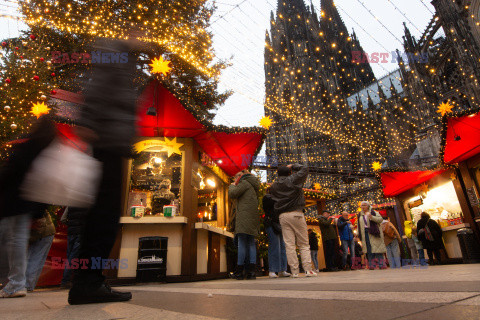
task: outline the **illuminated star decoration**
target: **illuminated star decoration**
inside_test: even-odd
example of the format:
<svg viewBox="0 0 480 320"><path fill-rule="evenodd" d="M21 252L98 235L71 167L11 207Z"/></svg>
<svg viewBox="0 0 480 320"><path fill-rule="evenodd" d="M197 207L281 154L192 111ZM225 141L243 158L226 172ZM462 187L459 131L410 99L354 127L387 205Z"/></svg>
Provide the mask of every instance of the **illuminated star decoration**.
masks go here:
<svg viewBox="0 0 480 320"><path fill-rule="evenodd" d="M315 191L316 190L320 190L321 188L321 187L320 183L315 183L314 186Z"/></svg>
<svg viewBox="0 0 480 320"><path fill-rule="evenodd" d="M169 71L170 72L172 68L169 66L170 62L171 61L163 60L163 57L159 57L158 59L156 58L153 59L151 64L149 66L153 67L152 68L151 72L154 73L162 73L165 77Z"/></svg>
<svg viewBox="0 0 480 320"><path fill-rule="evenodd" d="M182 143L177 143L176 138L176 137L171 140L169 140L166 136L165 138L165 142L163 147L165 151L167 151L169 158L173 153L180 154L181 154L180 147L184 146L183 145Z"/></svg>
<svg viewBox="0 0 480 320"><path fill-rule="evenodd" d="M269 128L273 123L273 122L270 118L269 116L265 116L263 117L262 117L259 123L263 128L268 129L269 129Z"/></svg>
<svg viewBox="0 0 480 320"><path fill-rule="evenodd" d="M31 113L37 117L37 120L41 115L46 114L48 114L51 109L43 102L39 102L41 103L33 103L32 102L33 106L31 110Z"/></svg>
<svg viewBox="0 0 480 320"><path fill-rule="evenodd" d="M441 103L437 110L437 112L441 114L443 116L448 113L451 113L452 111L453 105L451 105L448 101L446 102Z"/></svg>
<svg viewBox="0 0 480 320"><path fill-rule="evenodd" d="M376 171L380 170L382 166L383 165L379 162L377 161L373 163L372 166L373 170Z"/></svg>

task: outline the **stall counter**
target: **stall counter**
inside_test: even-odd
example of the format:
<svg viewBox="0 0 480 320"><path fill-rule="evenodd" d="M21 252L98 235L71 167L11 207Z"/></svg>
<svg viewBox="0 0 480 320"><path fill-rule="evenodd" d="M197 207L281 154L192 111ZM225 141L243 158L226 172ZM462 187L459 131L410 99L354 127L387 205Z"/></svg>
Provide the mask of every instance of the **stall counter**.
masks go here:
<svg viewBox="0 0 480 320"><path fill-rule="evenodd" d="M447 253L449 258L462 258L462 254L460 244L457 235L457 230L463 228L467 228L471 225L463 223L461 224L450 226L442 228L445 247Z"/></svg>

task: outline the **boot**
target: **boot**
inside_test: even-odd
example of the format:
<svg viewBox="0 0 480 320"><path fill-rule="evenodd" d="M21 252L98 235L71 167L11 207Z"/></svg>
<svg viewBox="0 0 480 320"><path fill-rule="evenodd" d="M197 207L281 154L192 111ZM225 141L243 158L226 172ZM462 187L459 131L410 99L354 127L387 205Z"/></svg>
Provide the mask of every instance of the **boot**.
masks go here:
<svg viewBox="0 0 480 320"><path fill-rule="evenodd" d="M243 280L244 278L244 265L237 265L236 270L233 272L232 272L229 274L230 278L238 280Z"/></svg>
<svg viewBox="0 0 480 320"><path fill-rule="evenodd" d="M251 263L247 265L246 274L246 279L249 280L255 280L256 278L256 264L251 264Z"/></svg>

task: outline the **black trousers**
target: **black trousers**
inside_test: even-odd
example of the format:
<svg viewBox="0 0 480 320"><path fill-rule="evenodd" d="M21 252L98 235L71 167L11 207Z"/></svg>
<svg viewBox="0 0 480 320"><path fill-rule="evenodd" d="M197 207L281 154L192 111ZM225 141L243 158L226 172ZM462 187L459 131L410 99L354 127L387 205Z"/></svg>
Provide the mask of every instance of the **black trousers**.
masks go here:
<svg viewBox="0 0 480 320"><path fill-rule="evenodd" d="M94 150L94 157L102 163L102 176L96 200L94 204L87 214L86 222L83 234L79 255L79 259L88 259L89 261L87 270L80 268L75 271L73 282L73 286L90 286L95 287L101 285L105 279L102 273L101 263L101 259L107 259L114 244L119 227L119 221L121 213L122 173L122 160L121 156L102 150ZM92 267L92 259L96 260L100 259L100 269L97 262Z"/></svg>
<svg viewBox="0 0 480 320"><path fill-rule="evenodd" d="M325 252L326 268L329 269L333 269L335 266L335 239L325 240Z"/></svg>
<svg viewBox="0 0 480 320"><path fill-rule="evenodd" d="M441 256L440 249L427 249L427 254L429 258L429 262L432 264L436 263L439 264L441 263ZM434 255L436 260L435 262L434 257Z"/></svg>

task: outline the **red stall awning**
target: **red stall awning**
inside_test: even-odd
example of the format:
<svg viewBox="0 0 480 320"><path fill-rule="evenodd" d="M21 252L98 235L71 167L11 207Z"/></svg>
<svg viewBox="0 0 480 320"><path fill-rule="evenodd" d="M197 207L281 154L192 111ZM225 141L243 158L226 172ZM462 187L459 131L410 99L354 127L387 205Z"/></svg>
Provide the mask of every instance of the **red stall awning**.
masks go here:
<svg viewBox="0 0 480 320"><path fill-rule="evenodd" d="M445 138L443 146L443 160L445 164L451 164L460 162L468 159L480 153L480 113L477 113L458 117L447 118L446 127L445 125L443 135Z"/></svg>
<svg viewBox="0 0 480 320"><path fill-rule="evenodd" d="M157 81L152 81L144 90L140 96L138 110L138 135L145 137L172 137L193 138L218 166L229 175L233 176L237 172L250 166L253 157L259 150L263 142L265 130L258 128L229 128L221 126L216 126L201 120L190 111L170 92ZM148 108L155 108L157 116L147 115Z"/></svg>
<svg viewBox="0 0 480 320"><path fill-rule="evenodd" d="M384 197L393 197L398 195L412 188L425 182L446 171L446 169L439 169L437 170L418 171L406 172L380 172L381 181L383 186Z"/></svg>

